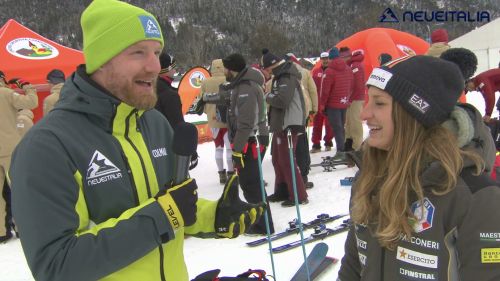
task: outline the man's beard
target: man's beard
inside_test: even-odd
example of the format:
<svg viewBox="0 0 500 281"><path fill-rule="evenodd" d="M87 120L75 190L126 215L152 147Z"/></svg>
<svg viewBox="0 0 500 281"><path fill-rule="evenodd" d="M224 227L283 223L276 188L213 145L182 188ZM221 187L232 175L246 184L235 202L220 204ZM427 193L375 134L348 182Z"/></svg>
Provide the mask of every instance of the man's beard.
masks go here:
<svg viewBox="0 0 500 281"><path fill-rule="evenodd" d="M115 79L110 79L108 89L113 95L121 99L125 103L131 106L140 110L148 110L154 108L157 102L157 80L155 79L152 84L152 93L140 93L134 92L134 82L131 83L125 79L122 79L115 77Z"/></svg>
<svg viewBox="0 0 500 281"><path fill-rule="evenodd" d="M226 81L231 82L234 78L235 77L232 72L229 71L225 73Z"/></svg>

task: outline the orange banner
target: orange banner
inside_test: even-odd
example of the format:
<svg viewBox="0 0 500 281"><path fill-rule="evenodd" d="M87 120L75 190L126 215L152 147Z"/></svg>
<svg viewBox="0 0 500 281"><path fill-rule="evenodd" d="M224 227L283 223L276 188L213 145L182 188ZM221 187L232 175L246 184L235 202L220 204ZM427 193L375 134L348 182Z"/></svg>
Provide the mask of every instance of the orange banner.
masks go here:
<svg viewBox="0 0 500 281"><path fill-rule="evenodd" d="M195 99L199 94L201 89L201 81L211 76L208 70L200 66L193 68L186 72L184 76L180 80L178 88L178 92L180 96L182 104L182 113L185 115L189 108L192 104Z"/></svg>

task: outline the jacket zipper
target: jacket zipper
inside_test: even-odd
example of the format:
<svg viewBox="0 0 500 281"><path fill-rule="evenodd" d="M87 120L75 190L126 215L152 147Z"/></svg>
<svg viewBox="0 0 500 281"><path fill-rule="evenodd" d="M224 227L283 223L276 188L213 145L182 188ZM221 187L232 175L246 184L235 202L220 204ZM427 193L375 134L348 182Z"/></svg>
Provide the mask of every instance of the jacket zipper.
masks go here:
<svg viewBox="0 0 500 281"><path fill-rule="evenodd" d="M135 145L131 140L129 137L130 122L130 118L134 115L136 116L136 124L138 125L139 121L137 111L137 109L135 109L127 116L126 120L125 139L127 140L134 150L138 156L141 163L141 165L144 175L146 186L148 197L148 199L152 197L150 185L146 168L142 156L139 151Z"/></svg>
<svg viewBox="0 0 500 281"><path fill-rule="evenodd" d="M384 278L385 260L385 248L382 248L381 265L381 270L380 268L381 274L381 279L379 280L384 281L385 281Z"/></svg>
<svg viewBox="0 0 500 281"><path fill-rule="evenodd" d="M126 120L125 139L128 141L135 151L138 156L140 160L142 169L144 174L147 189L148 197L152 198L150 185L149 183L147 171L145 167L144 161L139 151L135 145L129 137L130 119L134 114L136 118L136 131L140 133L139 120L137 109L135 109L127 116ZM158 245L159 256L160 268L160 273L161 281L166 281L164 266L163 264L164 258L163 248L161 242ZM135 186L135 196L138 196L137 192L137 188ZM129 170L128 161L127 163L127 167ZM138 198L135 199L138 201ZM131 178L133 179L133 175Z"/></svg>
<svg viewBox="0 0 500 281"><path fill-rule="evenodd" d="M137 188L135 184L134 178L132 173L126 156L123 151L122 149L121 152L122 158L125 164L131 183L132 189L132 193L134 198L134 202L137 207L139 204L138 193Z"/></svg>

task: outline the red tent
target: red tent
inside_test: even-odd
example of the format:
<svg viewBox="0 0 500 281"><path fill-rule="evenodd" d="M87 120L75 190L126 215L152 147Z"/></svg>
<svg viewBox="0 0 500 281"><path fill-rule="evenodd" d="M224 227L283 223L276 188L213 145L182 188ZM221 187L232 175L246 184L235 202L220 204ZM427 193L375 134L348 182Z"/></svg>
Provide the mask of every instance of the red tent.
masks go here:
<svg viewBox="0 0 500 281"><path fill-rule="evenodd" d="M75 71L77 65L84 63L83 52L69 48L47 39L22 25L11 18L4 26L0 28L0 68L5 74L7 79L16 78L21 78L28 81L34 85L37 89L39 100L39 107L34 110L35 117L35 121L41 118L43 114L42 110L43 100L49 93L49 88L46 82L46 77L47 73L56 68L61 70L68 76Z"/></svg>
<svg viewBox="0 0 500 281"><path fill-rule="evenodd" d="M424 54L429 47L428 43L422 39L414 35L394 29L384 28L370 28L356 33L349 37L344 39L337 44L336 47L349 47L352 52L357 51L362 51L365 57L364 61L365 67L365 77L368 78L373 68L379 66L378 57L381 53L387 53L391 55L393 59L407 55L414 54ZM319 60L314 67L320 67L321 63Z"/></svg>

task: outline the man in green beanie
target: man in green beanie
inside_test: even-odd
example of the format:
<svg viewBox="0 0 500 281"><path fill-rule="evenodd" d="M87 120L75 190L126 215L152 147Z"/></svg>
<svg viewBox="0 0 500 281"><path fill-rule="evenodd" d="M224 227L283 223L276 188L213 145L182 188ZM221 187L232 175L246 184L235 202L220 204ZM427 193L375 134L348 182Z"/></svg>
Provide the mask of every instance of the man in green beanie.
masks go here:
<svg viewBox="0 0 500 281"><path fill-rule="evenodd" d="M218 201L198 199L195 179L187 179L180 184L174 183L175 158L172 146L173 130L165 118L157 110L150 110L157 104L156 83L160 68L159 56L164 44L160 27L154 16L142 9L117 0L94 0L81 15L85 62L67 80L61 92L60 100L52 111L30 130L14 152L10 174L13 192L13 210L27 261L35 280L139 280L144 281L155 280L188 281L188 275L183 256L183 240L185 234L199 234L233 238L244 232L258 220L264 209L263 205L250 204L240 201L238 195L238 177L234 177L226 184L223 195Z"/></svg>

